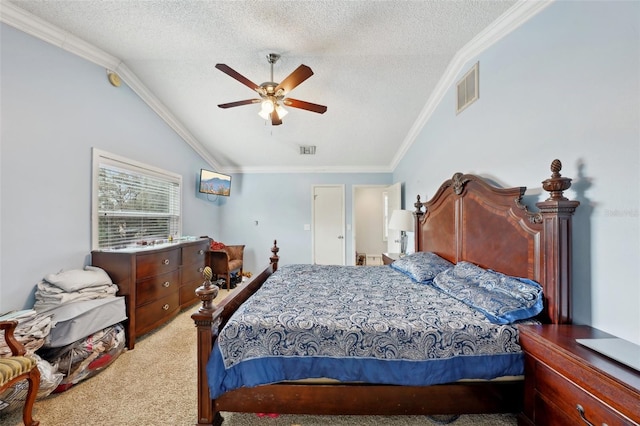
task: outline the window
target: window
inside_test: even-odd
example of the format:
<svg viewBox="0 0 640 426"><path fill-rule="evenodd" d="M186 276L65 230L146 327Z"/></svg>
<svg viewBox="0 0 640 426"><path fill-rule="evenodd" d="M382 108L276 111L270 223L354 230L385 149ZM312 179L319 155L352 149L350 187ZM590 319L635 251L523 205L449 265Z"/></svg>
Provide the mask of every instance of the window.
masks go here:
<svg viewBox="0 0 640 426"><path fill-rule="evenodd" d="M92 249L121 248L147 242L166 239L181 234L181 200L182 176L177 174L98 150L93 149L92 231Z"/></svg>

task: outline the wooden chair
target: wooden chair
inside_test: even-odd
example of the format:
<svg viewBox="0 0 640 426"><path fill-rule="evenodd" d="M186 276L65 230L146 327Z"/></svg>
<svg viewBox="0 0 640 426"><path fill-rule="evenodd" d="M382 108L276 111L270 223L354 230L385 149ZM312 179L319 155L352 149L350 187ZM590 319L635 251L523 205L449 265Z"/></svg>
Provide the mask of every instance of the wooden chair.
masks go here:
<svg viewBox="0 0 640 426"><path fill-rule="evenodd" d="M40 373L35 359L25 356L26 351L23 345L14 338L14 331L19 322L16 321L0 321L0 330L4 330L4 339L12 352L12 356L0 357L0 393L4 391L19 381L26 379L29 383L28 391L23 411L23 421L26 426L35 426L39 425L39 421L34 421L32 417L32 410L38 391L40 383Z"/></svg>
<svg viewBox="0 0 640 426"><path fill-rule="evenodd" d="M209 265L217 278L224 277L226 280L227 291L231 289L231 272L238 271L239 276L242 277L243 269L243 254L245 245L227 245L224 249L218 250L209 250Z"/></svg>

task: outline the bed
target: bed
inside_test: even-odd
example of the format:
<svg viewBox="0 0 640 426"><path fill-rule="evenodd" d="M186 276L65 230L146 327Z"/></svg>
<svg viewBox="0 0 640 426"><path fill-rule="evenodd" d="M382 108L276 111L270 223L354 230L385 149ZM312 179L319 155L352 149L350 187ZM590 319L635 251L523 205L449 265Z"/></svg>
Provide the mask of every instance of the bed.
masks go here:
<svg viewBox="0 0 640 426"><path fill-rule="evenodd" d="M219 343L235 334L248 341L245 327L236 325L236 317L251 317L280 285L282 294L293 295L288 278L293 275L307 275L307 281L328 289L324 295L313 295L319 307L335 293L333 288L316 284L326 269L319 265L283 265L278 272L279 250L275 240L269 266L251 280L241 284L235 292L215 307L212 302L216 289L204 285L196 291L203 304L192 316L197 327L198 363L198 425L220 425L223 421L221 411L244 412L369 415L374 414L455 414L520 412L523 401L523 381L521 377L502 380L487 380L517 370L507 369L480 374L477 380L458 380L470 377L465 364L445 364L435 369L445 373L433 383L411 379L411 368L403 370L403 360L393 360L384 367L397 375L395 382L387 377L367 376L365 381L355 376L338 376L340 381L304 381L302 373L289 374L290 368L284 363L284 381L275 380L270 374L275 364L261 364L262 373L248 385L240 384L217 386L211 368L216 362L242 364L239 360L231 361L229 356L248 352L248 365L256 361L255 352L263 343L222 350ZM550 196L544 201L536 203L537 211L530 211L522 202L526 187L499 188L479 176L458 173L443 183L431 199L423 203L418 196L415 206L415 247L418 255L432 254L453 265L447 272L463 266L477 268L540 287L535 320L545 323L570 323L571 255L571 218L579 203L566 198L563 193L571 184L571 179L561 176L561 162L555 159L551 165L552 176L541 183ZM354 299L380 303L384 299L409 298L418 312L434 294L416 300L416 293L405 294L403 289L411 287L416 291L424 291L431 286L402 280L407 270L396 274L396 284L385 284L389 297L381 297L383 289L371 287L369 297L361 294ZM339 272L353 280L379 281L381 268L396 269L388 266L353 266ZM521 361L517 337L516 323L498 326L503 346L517 349L506 357ZM314 378L321 377L337 368L336 362L354 363L354 359L329 357L331 362L317 364L321 373L309 375ZM458 297L451 304L443 299L430 303L447 305L455 312L463 310L458 290L454 285L448 294ZM368 308L366 315L374 315L387 309L383 304ZM321 351L315 343L305 339L305 351ZM370 370L356 362L344 370ZM287 298L280 298L280 309L289 308ZM441 279L437 293L445 290L447 280ZM384 331L377 330L377 339L386 339ZM242 367L237 377L247 376L247 370ZM461 323L460 327L479 328L474 324ZM328 327L330 337L337 334L334 328ZM356 320L366 325L371 319L363 318ZM451 374L450 370L461 369L462 373ZM353 333L346 333L346 338L353 338ZM333 307L334 301L324 304ZM224 353L226 358L216 360ZM377 358L387 358L387 353Z"/></svg>

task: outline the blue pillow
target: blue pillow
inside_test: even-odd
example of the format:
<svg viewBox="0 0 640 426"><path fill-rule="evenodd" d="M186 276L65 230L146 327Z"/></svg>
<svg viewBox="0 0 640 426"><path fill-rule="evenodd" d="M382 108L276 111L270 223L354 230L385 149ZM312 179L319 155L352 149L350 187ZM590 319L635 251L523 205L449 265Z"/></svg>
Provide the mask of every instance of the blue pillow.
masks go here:
<svg viewBox="0 0 640 426"><path fill-rule="evenodd" d="M452 263L432 252L417 252L405 256L391 263L391 267L411 277L414 281L423 283L432 281L438 274L454 266Z"/></svg>
<svg viewBox="0 0 640 426"><path fill-rule="evenodd" d="M498 324L508 324L520 320L534 317L542 311L543 305L543 296L542 287L537 283L529 279L510 276L490 270L486 270L471 263L462 261L454 267L439 274L434 279L433 284L442 291L481 312L492 322Z"/></svg>

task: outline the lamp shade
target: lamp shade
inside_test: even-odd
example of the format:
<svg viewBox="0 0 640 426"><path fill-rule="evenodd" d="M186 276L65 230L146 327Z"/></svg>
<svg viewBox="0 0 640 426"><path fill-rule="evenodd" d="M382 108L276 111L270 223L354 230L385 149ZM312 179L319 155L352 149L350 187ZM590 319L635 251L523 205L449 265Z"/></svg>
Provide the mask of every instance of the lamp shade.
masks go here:
<svg viewBox="0 0 640 426"><path fill-rule="evenodd" d="M413 231L414 227L414 218L412 212L408 210L393 210L393 211L388 224L389 229L401 231Z"/></svg>

